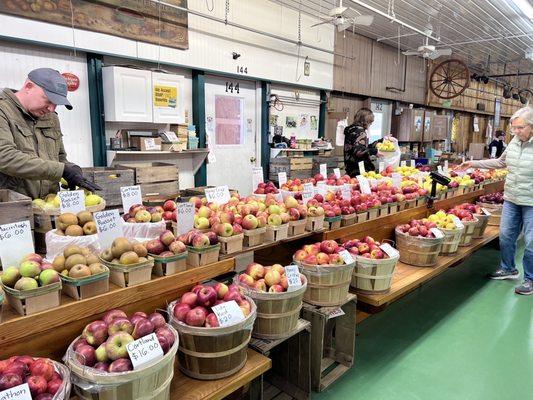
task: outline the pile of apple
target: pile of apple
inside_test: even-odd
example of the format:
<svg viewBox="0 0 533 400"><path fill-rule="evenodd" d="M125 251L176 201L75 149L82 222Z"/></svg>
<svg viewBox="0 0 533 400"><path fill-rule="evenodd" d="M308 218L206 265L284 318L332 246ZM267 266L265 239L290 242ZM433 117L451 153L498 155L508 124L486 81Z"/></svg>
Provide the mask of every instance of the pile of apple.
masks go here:
<svg viewBox="0 0 533 400"><path fill-rule="evenodd" d="M479 202L490 204L503 204L504 200L504 196L503 192L494 192L496 193L491 193L486 195L480 196L478 199Z"/></svg>
<svg viewBox="0 0 533 400"><path fill-rule="evenodd" d="M439 210L439 211L431 215L427 218L429 222L434 222L438 228L445 229L456 229L458 228L454 218L454 214L448 214L443 210Z"/></svg>
<svg viewBox="0 0 533 400"><path fill-rule="evenodd" d="M428 219L424 219L422 220L414 220L410 221L410 223L397 226L396 231L413 237L430 238L435 238L435 235L429 229L437 227L437 223Z"/></svg>
<svg viewBox="0 0 533 400"><path fill-rule="evenodd" d="M55 370L54 363L50 360L46 358L34 358L27 355L15 356L0 361L0 392L27 383L33 400L52 400L55 394L63 390L63 379L59 372Z"/></svg>
<svg viewBox="0 0 533 400"><path fill-rule="evenodd" d="M481 206L469 203L464 203L453 207L456 209L460 209L468 211L472 214L476 214L483 215L484 213L482 209L481 210Z"/></svg>
<svg viewBox="0 0 533 400"><path fill-rule="evenodd" d="M356 178L352 178L348 175L343 175L338 178L334 174L330 174L326 180L326 184L332 186L341 186L345 184L354 184L358 183Z"/></svg>
<svg viewBox="0 0 533 400"><path fill-rule="evenodd" d="M244 273L239 274L237 278L240 284L260 292L268 292L273 293L286 292L288 288L288 280L285 274L285 268L279 264L275 264L271 266L264 266L258 263L252 262L247 267ZM300 279L303 285L305 280L303 275L300 273Z"/></svg>
<svg viewBox="0 0 533 400"><path fill-rule="evenodd" d="M166 221L177 221L177 213L176 209L177 207L177 203L173 200L170 199L165 201L162 207L163 208L162 219Z"/></svg>
<svg viewBox="0 0 533 400"><path fill-rule="evenodd" d="M92 235L97 233L96 225L93 219L92 213L88 211L82 211L77 214L69 213L64 213L58 216L56 220L56 227L55 234L62 236L77 236Z"/></svg>
<svg viewBox="0 0 533 400"><path fill-rule="evenodd" d="M337 242L333 240L324 240L324 241L313 244L304 245L301 249L295 252L293 258L296 262L300 262L305 264L314 265L333 266L345 264L344 260L338 253L344 249L343 247L339 246Z"/></svg>
<svg viewBox="0 0 533 400"><path fill-rule="evenodd" d="M14 266L10 266L6 268L0 277L3 285L21 291L33 290L41 286L45 286L55 283L60 282L60 278L59 273L55 270L53 265L45 261L40 255L33 253L27 255L23 258L19 267Z"/></svg>
<svg viewBox="0 0 533 400"><path fill-rule="evenodd" d="M284 201L284 204L288 213L290 221L296 221L306 219L309 211L308 206L304 205L300 202L293 196L287 196Z"/></svg>
<svg viewBox="0 0 533 400"><path fill-rule="evenodd" d="M148 335L155 333L165 355L176 341L173 331L167 326L164 316L156 312L149 315L143 312L136 312L129 318L123 310L115 309L106 312L101 319L89 323L84 329L80 337L73 342L72 348L79 363L105 373L113 373L131 371L133 367L128 354L126 346L133 341Z"/></svg>
<svg viewBox="0 0 533 400"><path fill-rule="evenodd" d="M342 247L355 256L361 256L365 258L374 259L382 259L389 258L387 254L380 248L381 243L369 236L367 236L360 240L358 239L351 239L346 241L342 243Z"/></svg>
<svg viewBox="0 0 533 400"><path fill-rule="evenodd" d="M211 231L204 233L200 231L193 229L186 233L181 235L177 239L177 241L182 242L184 245L199 249L218 244L218 237L216 233Z"/></svg>
<svg viewBox="0 0 533 400"><path fill-rule="evenodd" d="M132 265L144 262L146 262L148 253L147 249L144 244L133 241L123 237L119 237L113 241L111 247L105 250L100 254L100 258L108 262L115 264L128 265Z"/></svg>
<svg viewBox="0 0 533 400"><path fill-rule="evenodd" d="M238 305L246 318L252 312L252 302L243 296L238 286L234 284L228 285L218 282L213 286L205 285L197 285L189 292L184 293L175 303L172 311L174 319L189 326L199 327L214 328L219 327L219 322L215 314L212 312L211 307L225 302L235 301Z"/></svg>
<svg viewBox="0 0 533 400"><path fill-rule="evenodd" d="M160 257L171 257L175 255L181 254L187 251L186 245L175 237L172 231L166 229L159 237L151 240L145 243L146 251L151 255L156 255Z"/></svg>
<svg viewBox="0 0 533 400"><path fill-rule="evenodd" d="M151 223L159 222L163 220L163 215L165 211L162 206L148 207L141 204L135 204L130 207L128 212L123 215L124 221L128 223Z"/></svg>
<svg viewBox="0 0 533 400"><path fill-rule="evenodd" d="M468 222L472 222L475 221L475 218L472 211L469 210L473 209L475 213L476 207L475 205L471 205L467 203L466 205L464 204L451 208L448 212L449 215L454 215L460 219L462 221ZM481 210L479 206L476 206L480 209L478 214L481 214Z"/></svg>
<svg viewBox="0 0 533 400"><path fill-rule="evenodd" d="M276 187L273 182L269 181L265 183L262 183L264 182L258 184L258 186L254 192L254 194L275 194L279 193L279 191Z"/></svg>
<svg viewBox="0 0 533 400"><path fill-rule="evenodd" d="M377 143L376 147L379 151L384 152L394 152L395 150L395 146L393 142L387 139L386 139L382 141L384 142Z"/></svg>
<svg viewBox="0 0 533 400"><path fill-rule="evenodd" d="M294 192L300 192L304 189L302 180L300 179L290 179L280 187L283 190ZM323 179L324 178L320 179L323 180Z"/></svg>
<svg viewBox="0 0 533 400"><path fill-rule="evenodd" d="M63 252L55 257L52 263L53 268L64 276L76 279L84 278L93 275L97 275L105 272L105 268L100 262L98 256L91 254L89 248L84 248L74 245L68 245L63 251Z"/></svg>
<svg viewBox="0 0 533 400"><path fill-rule="evenodd" d="M58 195L53 193L47 195L44 199L37 198L32 201L32 206L39 209L46 211L60 211L60 199ZM95 194L85 191L85 206L88 207L99 205L103 202L103 199L99 196Z"/></svg>

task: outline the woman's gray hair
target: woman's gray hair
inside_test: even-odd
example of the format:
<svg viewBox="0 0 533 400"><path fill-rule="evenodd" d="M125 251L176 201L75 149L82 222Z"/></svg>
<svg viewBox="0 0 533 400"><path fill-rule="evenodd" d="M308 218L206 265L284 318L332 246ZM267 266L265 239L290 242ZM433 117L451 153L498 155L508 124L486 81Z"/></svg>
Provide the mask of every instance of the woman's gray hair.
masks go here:
<svg viewBox="0 0 533 400"><path fill-rule="evenodd" d="M510 119L510 123L511 122L516 119L521 118L529 125L533 125L533 108L528 106L520 109L515 112Z"/></svg>

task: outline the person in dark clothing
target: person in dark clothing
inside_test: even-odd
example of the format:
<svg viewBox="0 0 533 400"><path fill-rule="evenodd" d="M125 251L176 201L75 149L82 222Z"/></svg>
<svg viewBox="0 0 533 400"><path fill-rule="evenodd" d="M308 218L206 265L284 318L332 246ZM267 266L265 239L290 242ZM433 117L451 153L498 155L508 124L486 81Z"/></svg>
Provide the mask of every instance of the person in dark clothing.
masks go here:
<svg viewBox="0 0 533 400"><path fill-rule="evenodd" d="M354 177L360 174L358 162L364 161L365 171L372 171L376 168L369 157L379 154L375 145L382 140L379 140L370 144L368 142L367 130L374 121L374 114L369 108L361 108L355 115L353 124L346 127L344 131L344 159L346 172L349 176Z"/></svg>
<svg viewBox="0 0 533 400"><path fill-rule="evenodd" d="M489 144L488 149L490 158L499 158L505 149L505 147L506 147L504 142L505 134L502 130L497 130L495 133L495 139Z"/></svg>

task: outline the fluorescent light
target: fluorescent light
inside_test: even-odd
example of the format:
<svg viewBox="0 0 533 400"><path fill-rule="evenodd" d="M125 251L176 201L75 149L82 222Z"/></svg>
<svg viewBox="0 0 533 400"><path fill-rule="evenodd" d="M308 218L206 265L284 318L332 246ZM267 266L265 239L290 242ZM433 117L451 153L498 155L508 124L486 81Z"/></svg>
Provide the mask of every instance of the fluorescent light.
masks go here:
<svg viewBox="0 0 533 400"><path fill-rule="evenodd" d="M533 18L533 7L528 0L512 0L512 1L524 14L528 19L532 20Z"/></svg>

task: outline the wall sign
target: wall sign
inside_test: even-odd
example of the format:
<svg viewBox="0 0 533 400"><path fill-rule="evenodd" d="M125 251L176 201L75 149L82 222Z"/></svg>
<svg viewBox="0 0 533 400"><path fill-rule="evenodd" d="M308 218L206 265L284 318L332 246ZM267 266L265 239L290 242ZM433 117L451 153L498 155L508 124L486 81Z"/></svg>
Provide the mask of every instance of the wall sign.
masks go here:
<svg viewBox="0 0 533 400"><path fill-rule="evenodd" d="M65 79L67 83L67 90L70 92L76 91L79 87L80 86L80 82L79 77L72 73L64 72L66 73L62 73L62 75Z"/></svg>

